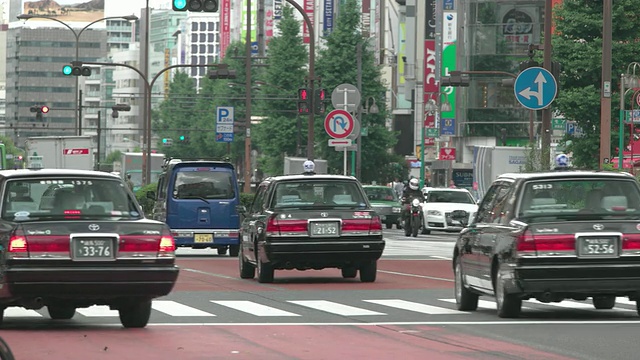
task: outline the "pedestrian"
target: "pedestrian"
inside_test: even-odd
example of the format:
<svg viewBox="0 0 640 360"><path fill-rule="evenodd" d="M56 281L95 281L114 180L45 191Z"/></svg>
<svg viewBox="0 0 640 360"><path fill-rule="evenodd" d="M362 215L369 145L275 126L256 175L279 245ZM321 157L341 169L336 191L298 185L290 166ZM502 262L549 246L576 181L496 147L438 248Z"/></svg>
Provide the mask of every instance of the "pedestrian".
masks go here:
<svg viewBox="0 0 640 360"><path fill-rule="evenodd" d="M134 185L131 179L131 174L127 174L127 178L126 182L130 190L133 191L134 187Z"/></svg>
<svg viewBox="0 0 640 360"><path fill-rule="evenodd" d="M456 185L453 179L452 178L449 182L449 188L456 188Z"/></svg>

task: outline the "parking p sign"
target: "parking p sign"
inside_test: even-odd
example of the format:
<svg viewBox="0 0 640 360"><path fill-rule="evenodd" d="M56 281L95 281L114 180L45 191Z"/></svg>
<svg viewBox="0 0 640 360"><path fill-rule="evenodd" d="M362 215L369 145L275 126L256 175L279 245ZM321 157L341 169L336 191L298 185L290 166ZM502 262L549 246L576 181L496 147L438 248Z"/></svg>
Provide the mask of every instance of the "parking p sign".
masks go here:
<svg viewBox="0 0 640 360"><path fill-rule="evenodd" d="M218 107L217 108L217 124L233 124L234 120L234 107L224 107L220 106Z"/></svg>

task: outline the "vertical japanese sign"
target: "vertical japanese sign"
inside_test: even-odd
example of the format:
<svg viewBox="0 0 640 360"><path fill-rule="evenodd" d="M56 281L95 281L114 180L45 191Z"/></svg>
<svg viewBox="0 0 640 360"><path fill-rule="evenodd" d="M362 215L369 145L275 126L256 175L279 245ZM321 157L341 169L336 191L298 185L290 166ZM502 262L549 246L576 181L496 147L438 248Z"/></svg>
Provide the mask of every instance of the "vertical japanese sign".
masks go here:
<svg viewBox="0 0 640 360"><path fill-rule="evenodd" d="M366 38L370 36L371 22L371 14L370 16L371 8L371 0L361 0L362 6L362 30L363 28L362 35L365 39Z"/></svg>
<svg viewBox="0 0 640 360"><path fill-rule="evenodd" d="M380 59L379 55L381 50L381 41L384 35L383 29L380 28L381 16L381 5L379 0L376 0L375 9L374 27L375 35L375 39L381 39L375 42L376 63L378 64L380 63Z"/></svg>
<svg viewBox="0 0 640 360"><path fill-rule="evenodd" d="M442 52L442 76L449 76L450 71L456 70L457 66L456 56L457 48L457 12L454 10L453 1L449 0L444 0L443 15L443 39L442 43L443 47ZM442 112L441 115L442 119L450 119L451 121L445 123L450 123L455 124L456 112L456 91L455 87L442 88L443 96L442 94L443 101L448 101L451 106L451 111Z"/></svg>
<svg viewBox="0 0 640 360"><path fill-rule="evenodd" d="M257 16L257 2L252 0L251 17L251 38L252 42L256 42L257 38L256 30ZM242 0L241 19L242 24L241 29L241 41L244 42L246 38L246 27L247 23L246 22L247 14L246 10L247 6L247 0Z"/></svg>
<svg viewBox="0 0 640 360"><path fill-rule="evenodd" d="M164 93L165 99L167 99L169 94L170 80L170 71L166 71L163 75L164 89ZM164 66L165 68L171 65L171 53L170 49L166 48L165 47L164 56Z"/></svg>
<svg viewBox="0 0 640 360"><path fill-rule="evenodd" d="M231 0L221 0L220 7L220 22L221 26L220 31L220 51L219 56L221 60L224 58L227 49L230 43L231 29L230 30L231 10L231 5L230 7Z"/></svg>
<svg viewBox="0 0 640 360"><path fill-rule="evenodd" d="M399 25L398 40L399 46L397 56L397 72L398 86L405 84L405 79L404 75L405 67L404 63L403 58L406 54L406 26L403 18Z"/></svg>
<svg viewBox="0 0 640 360"><path fill-rule="evenodd" d="M323 36L327 36L331 33L333 29L334 13L334 0L324 0L323 15Z"/></svg>
<svg viewBox="0 0 640 360"><path fill-rule="evenodd" d="M270 40L274 35L273 28L274 30L274 4L273 0L266 0L265 3L265 41L267 45Z"/></svg>
<svg viewBox="0 0 640 360"><path fill-rule="evenodd" d="M314 19L315 7L314 0L304 0L304 10L307 15L309 18L312 26L314 26ZM309 44L311 40L310 37L309 29L307 27L306 22L303 21L303 41L305 44Z"/></svg>
<svg viewBox="0 0 640 360"><path fill-rule="evenodd" d="M436 24L436 0L428 0L426 10L424 50L424 60L423 67L424 71L423 88L423 99L425 106L431 98L438 103L439 85L436 80L436 46L435 42ZM426 128L436 128L436 114L424 112L424 122L423 126ZM435 146L435 138L426 136L427 132L425 130L424 146Z"/></svg>
<svg viewBox="0 0 640 360"><path fill-rule="evenodd" d="M274 20L280 20L282 16L283 10L283 0L273 0L274 12L274 17L273 15Z"/></svg>

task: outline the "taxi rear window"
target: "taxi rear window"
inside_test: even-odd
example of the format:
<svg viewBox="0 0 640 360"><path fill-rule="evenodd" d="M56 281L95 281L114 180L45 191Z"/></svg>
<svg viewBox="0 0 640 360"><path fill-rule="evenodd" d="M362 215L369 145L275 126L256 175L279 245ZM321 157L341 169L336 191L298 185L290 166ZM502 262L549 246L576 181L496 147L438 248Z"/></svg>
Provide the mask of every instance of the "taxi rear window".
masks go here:
<svg viewBox="0 0 640 360"><path fill-rule="evenodd" d="M312 181L306 180L304 181L290 181L277 184L272 204L274 208L310 206L359 207L367 206L360 186L355 182L348 181L314 180Z"/></svg>

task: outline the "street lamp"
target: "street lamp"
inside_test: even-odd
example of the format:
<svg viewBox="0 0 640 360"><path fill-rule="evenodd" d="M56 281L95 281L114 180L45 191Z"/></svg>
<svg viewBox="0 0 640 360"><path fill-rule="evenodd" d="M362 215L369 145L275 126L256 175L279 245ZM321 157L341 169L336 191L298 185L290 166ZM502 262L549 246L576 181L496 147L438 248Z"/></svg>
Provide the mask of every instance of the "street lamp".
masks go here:
<svg viewBox="0 0 640 360"><path fill-rule="evenodd" d="M624 108L625 96L630 90L640 88L640 74L636 74L636 69L640 69L640 63L636 62L633 62L629 64L625 73L621 74L620 89L620 101L619 124L618 169L623 170L623 162L624 156L623 152L624 146L624 124L625 112ZM635 118L633 112L629 116L632 128ZM629 136L633 137L633 130ZM632 99L631 101L636 101L636 99ZM632 165L632 171L633 169L633 163Z"/></svg>
<svg viewBox="0 0 640 360"><path fill-rule="evenodd" d="M48 19L59 23L70 29L75 38L75 61L79 62L79 39L82 33L88 28L94 24L101 21L115 19L123 19L129 21L134 21L138 20L138 17L134 15L116 16L101 18L91 22L77 32L67 23L54 17L42 15L21 14L16 17L20 20L26 21L30 19ZM77 130L77 134L81 136L82 126L80 116L79 91L79 77L76 75L76 92L75 107Z"/></svg>

